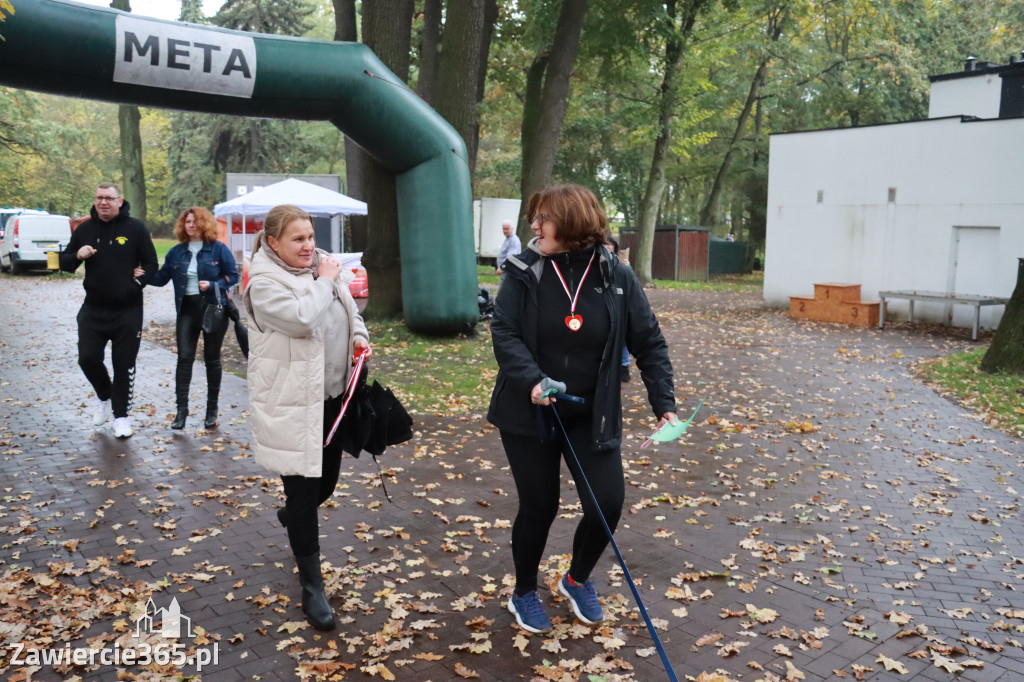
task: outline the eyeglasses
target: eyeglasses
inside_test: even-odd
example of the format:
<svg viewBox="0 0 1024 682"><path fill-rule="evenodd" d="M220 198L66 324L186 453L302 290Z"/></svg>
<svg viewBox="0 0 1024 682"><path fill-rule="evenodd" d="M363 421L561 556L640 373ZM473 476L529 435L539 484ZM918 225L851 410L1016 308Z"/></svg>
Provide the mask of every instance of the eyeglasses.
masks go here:
<svg viewBox="0 0 1024 682"><path fill-rule="evenodd" d="M109 196L95 196L93 200L97 203L112 203L120 199L120 197L114 196L113 197Z"/></svg>
<svg viewBox="0 0 1024 682"><path fill-rule="evenodd" d="M539 213L530 218L529 222L530 226L537 222L543 224L549 220L550 216L545 213Z"/></svg>

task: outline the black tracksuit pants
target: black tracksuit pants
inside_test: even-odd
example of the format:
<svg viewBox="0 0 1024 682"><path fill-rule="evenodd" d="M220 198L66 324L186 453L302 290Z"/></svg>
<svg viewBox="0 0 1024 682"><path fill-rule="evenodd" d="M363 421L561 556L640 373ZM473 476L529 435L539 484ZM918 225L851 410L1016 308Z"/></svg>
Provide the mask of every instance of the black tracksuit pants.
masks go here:
<svg viewBox="0 0 1024 682"><path fill-rule="evenodd" d="M336 437L328 447L323 449L322 475L318 478L299 476L281 476L286 496L285 507L288 521L287 532L294 557L300 558L319 553L318 507L333 494L339 478L342 454L341 439ZM324 400L324 440L340 411L343 401L343 396Z"/></svg>
<svg viewBox="0 0 1024 682"><path fill-rule="evenodd" d="M569 573L574 581L581 583L588 579L609 542L594 504L580 477L578 468L566 445L562 431L557 429L553 442L546 443L536 436L522 436L500 431L501 437L518 493L519 507L512 529L512 550L516 576L516 594L521 595L537 588L539 564L542 558L549 530L558 513L560 500L560 468L563 455L574 480L584 513L575 531ZM625 488L620 449L597 451L590 448L591 423L589 418L564 422L570 441L597 499L604 517L613 532L616 528L624 502Z"/></svg>
<svg viewBox="0 0 1024 682"><path fill-rule="evenodd" d="M132 405L136 359L140 347L143 310L142 305L125 308L104 308L83 304L78 314L78 336L79 365L100 400L111 400L114 418L127 417ZM113 381L103 361L107 342L111 342L111 357L113 368Z"/></svg>

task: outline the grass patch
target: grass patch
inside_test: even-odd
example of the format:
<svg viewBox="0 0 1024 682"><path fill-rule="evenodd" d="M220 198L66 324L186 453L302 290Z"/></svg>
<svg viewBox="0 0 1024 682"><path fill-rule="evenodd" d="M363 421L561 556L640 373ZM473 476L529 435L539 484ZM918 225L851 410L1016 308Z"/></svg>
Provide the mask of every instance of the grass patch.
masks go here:
<svg viewBox="0 0 1024 682"><path fill-rule="evenodd" d="M477 265L478 281L480 286L490 285L497 286L499 283L500 277L495 274L495 268L487 265Z"/></svg>
<svg viewBox="0 0 1024 682"><path fill-rule="evenodd" d="M987 346L920 363L914 368L927 384L943 395L954 400L967 409L980 414L987 424L1017 437L1024 437L1024 409L1021 405L1024 394L1024 376L1004 373L989 374L980 369L981 360L987 350Z"/></svg>
<svg viewBox="0 0 1024 682"><path fill-rule="evenodd" d="M497 373L497 365L492 351L489 325L480 324L473 335L452 338L441 338L421 335L411 331L401 321L367 322L374 351L370 364L370 377L391 388L411 413L447 415L486 410Z"/></svg>
<svg viewBox="0 0 1024 682"><path fill-rule="evenodd" d="M152 240L157 253L159 263L162 265L167 254L171 248L179 243L176 239L154 238Z"/></svg>
<svg viewBox="0 0 1024 682"><path fill-rule="evenodd" d="M656 286L663 289L693 291L702 291L757 292L763 290L763 270L747 274L735 274L711 275L708 282L688 282L669 280L655 280Z"/></svg>

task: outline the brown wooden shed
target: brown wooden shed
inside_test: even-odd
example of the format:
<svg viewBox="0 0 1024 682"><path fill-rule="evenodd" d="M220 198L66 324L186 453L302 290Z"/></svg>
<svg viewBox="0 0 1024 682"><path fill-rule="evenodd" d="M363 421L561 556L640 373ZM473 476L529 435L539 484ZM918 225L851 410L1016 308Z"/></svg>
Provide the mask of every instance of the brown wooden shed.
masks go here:
<svg viewBox="0 0 1024 682"><path fill-rule="evenodd" d="M708 281L709 247L709 228L683 225L659 225L655 231L652 264L652 276L656 279L663 279L681 281ZM635 259L638 245L638 233L634 227L621 230L619 242L622 249L630 248L630 259Z"/></svg>

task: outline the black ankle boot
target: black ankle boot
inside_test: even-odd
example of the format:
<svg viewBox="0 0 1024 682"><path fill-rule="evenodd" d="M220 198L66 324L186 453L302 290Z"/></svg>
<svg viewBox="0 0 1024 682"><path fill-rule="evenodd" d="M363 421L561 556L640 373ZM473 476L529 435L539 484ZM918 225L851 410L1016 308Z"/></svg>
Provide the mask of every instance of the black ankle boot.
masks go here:
<svg viewBox="0 0 1024 682"><path fill-rule="evenodd" d="M184 429L186 422L188 410L187 407L179 407L170 428L174 430L180 430Z"/></svg>
<svg viewBox="0 0 1024 682"><path fill-rule="evenodd" d="M208 402L204 424L205 429L211 429L217 426L218 406L216 399L211 402Z"/></svg>
<svg viewBox="0 0 1024 682"><path fill-rule="evenodd" d="M333 630L336 626L334 615L327 598L324 589L319 552L305 557L296 557L302 591L302 609L311 625L318 630Z"/></svg>

